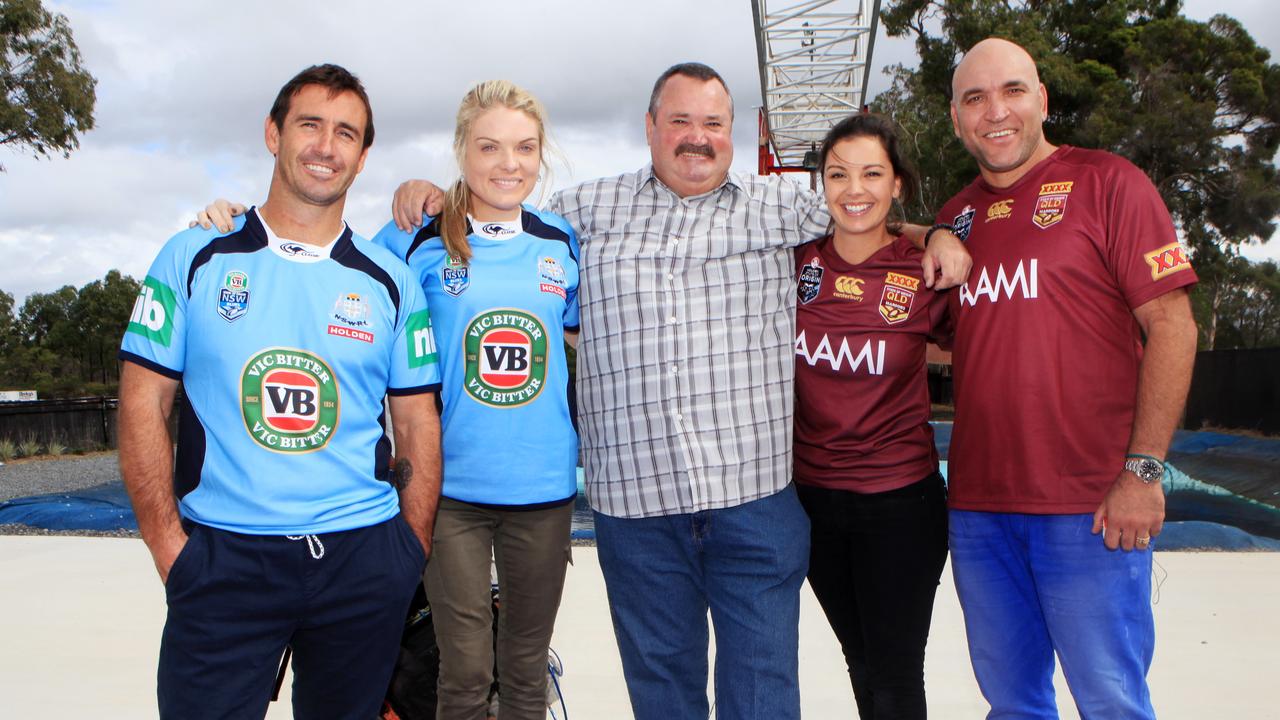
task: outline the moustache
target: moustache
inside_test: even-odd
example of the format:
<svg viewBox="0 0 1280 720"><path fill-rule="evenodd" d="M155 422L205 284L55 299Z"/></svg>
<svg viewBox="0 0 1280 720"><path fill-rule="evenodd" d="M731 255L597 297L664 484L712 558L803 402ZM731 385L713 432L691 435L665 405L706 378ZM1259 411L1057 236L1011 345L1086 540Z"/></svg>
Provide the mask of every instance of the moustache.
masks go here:
<svg viewBox="0 0 1280 720"><path fill-rule="evenodd" d="M682 143L676 148L675 153L676 156L687 153L701 155L711 159L715 159L716 155L712 146L708 144L701 145L697 145L690 143Z"/></svg>

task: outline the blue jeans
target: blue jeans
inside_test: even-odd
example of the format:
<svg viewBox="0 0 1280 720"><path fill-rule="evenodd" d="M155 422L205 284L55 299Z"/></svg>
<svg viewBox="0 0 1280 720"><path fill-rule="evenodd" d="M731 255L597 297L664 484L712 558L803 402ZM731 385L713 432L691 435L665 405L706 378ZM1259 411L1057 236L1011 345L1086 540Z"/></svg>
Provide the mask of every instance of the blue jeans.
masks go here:
<svg viewBox="0 0 1280 720"><path fill-rule="evenodd" d="M639 519L625 519L595 513L597 547L635 720L705 720L709 713L707 695L708 608L711 614L717 647L715 674L716 717L725 720L784 720L799 718L798 657L799 591L807 570L810 543L809 524L792 485L775 495L732 508Z"/></svg>
<svg viewBox="0 0 1280 720"><path fill-rule="evenodd" d="M972 665L982 692L992 708L987 718L1058 718L1052 679L1055 651L1082 719L1155 718L1146 679L1154 648L1154 624L1150 602L1151 552L1107 551L1100 536L1091 534L1092 515L1025 515L951 510L950 515L950 546L955 582L965 621Z"/></svg>

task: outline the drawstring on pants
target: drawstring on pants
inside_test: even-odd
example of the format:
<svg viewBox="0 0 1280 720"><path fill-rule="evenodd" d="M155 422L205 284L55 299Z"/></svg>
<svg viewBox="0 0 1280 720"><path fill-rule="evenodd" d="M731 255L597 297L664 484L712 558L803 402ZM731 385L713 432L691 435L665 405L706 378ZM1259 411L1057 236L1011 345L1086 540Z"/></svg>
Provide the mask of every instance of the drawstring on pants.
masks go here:
<svg viewBox="0 0 1280 720"><path fill-rule="evenodd" d="M296 541L306 539L309 551L312 557L317 560L321 559L324 555L325 549L318 536L311 534L306 535L292 536L285 536L289 540Z"/></svg>

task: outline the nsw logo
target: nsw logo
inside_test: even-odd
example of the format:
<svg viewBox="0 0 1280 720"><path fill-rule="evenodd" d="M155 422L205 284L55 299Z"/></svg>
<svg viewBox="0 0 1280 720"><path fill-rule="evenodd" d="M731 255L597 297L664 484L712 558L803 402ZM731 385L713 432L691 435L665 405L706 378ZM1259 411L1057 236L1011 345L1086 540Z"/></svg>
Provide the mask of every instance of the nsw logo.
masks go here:
<svg viewBox="0 0 1280 720"><path fill-rule="evenodd" d="M246 364L241 381L241 408L246 429L258 445L275 452L298 453L315 451L325 447L335 432L339 418L339 392L336 377L328 365L319 357L304 351L287 348L270 348L257 353Z"/></svg>
<svg viewBox="0 0 1280 720"><path fill-rule="evenodd" d="M548 256L540 259L538 263L538 271L540 282L540 291L555 294L563 299L567 299L567 283L565 270L555 258Z"/></svg>
<svg viewBox="0 0 1280 720"><path fill-rule="evenodd" d="M372 310L362 296L356 293L344 293L338 297L333 307L331 317L333 322L327 326L327 334L354 339L373 344L375 337L369 320Z"/></svg>
<svg viewBox="0 0 1280 720"><path fill-rule="evenodd" d="M456 297L460 295L468 289L470 283L469 266L454 256L449 256L441 269L441 287L449 294Z"/></svg>
<svg viewBox="0 0 1280 720"><path fill-rule="evenodd" d="M224 287L220 289L217 310L219 315L229 322L233 322L246 315L249 298L249 282L247 274L241 271L233 270L227 274L224 283Z"/></svg>
<svg viewBox="0 0 1280 720"><path fill-rule="evenodd" d="M466 393L478 402L494 407L515 407L532 401L541 391L546 381L547 357L547 336L543 323L534 315L516 309L492 309L478 315L469 322L464 334L464 351L465 365L464 384Z"/></svg>

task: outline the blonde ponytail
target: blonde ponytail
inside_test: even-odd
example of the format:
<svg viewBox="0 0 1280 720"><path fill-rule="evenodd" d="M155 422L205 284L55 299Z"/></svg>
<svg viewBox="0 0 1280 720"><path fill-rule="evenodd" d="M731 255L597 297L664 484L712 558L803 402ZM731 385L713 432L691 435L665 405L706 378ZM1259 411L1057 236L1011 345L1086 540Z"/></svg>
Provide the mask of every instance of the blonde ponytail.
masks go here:
<svg viewBox="0 0 1280 720"><path fill-rule="evenodd" d="M449 189L446 194L444 207L440 216L442 241L447 254L461 264L467 264L472 256L472 251L468 238L468 215L470 193L463 179L458 179Z"/></svg>

